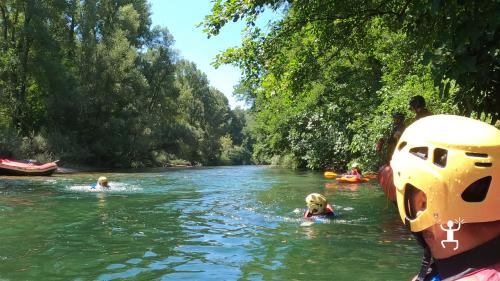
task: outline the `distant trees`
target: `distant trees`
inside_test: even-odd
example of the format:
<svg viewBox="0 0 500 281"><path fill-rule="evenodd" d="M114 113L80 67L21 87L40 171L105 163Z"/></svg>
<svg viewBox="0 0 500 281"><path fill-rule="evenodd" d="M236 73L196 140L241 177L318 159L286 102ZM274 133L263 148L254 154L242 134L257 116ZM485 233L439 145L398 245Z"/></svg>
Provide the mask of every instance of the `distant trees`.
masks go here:
<svg viewBox="0 0 500 281"><path fill-rule="evenodd" d="M412 117L408 109L408 102L411 96L419 94L425 96L434 113L453 113L476 117L493 124L500 119L500 51L500 23L498 15L500 5L498 1L330 1L324 0L302 1L273 0L257 1L232 1L216 0L203 25L208 36L216 36L224 25L232 21L246 21L246 35L240 48L230 48L217 57L217 64L234 64L242 69L243 75L238 93L252 103L256 115L254 157L262 162L287 161L296 166L316 169L332 166L342 170L350 161L362 161L366 168L376 169L379 162L375 150L375 141L386 134L391 122L390 113L400 111ZM266 8L280 14L265 33L254 23Z"/></svg>
<svg viewBox="0 0 500 281"><path fill-rule="evenodd" d="M36 157L46 160L57 158L78 163L128 167L162 165L169 163L221 164L222 145L232 133L239 138L242 128L231 127L232 112L224 95L217 90L209 87L206 77L193 63L178 59L172 47L174 40L167 28L151 27L149 6L146 0L133 0L119 1L107 0L61 1L8 0L0 2L0 145L3 152L12 151L16 157Z"/></svg>

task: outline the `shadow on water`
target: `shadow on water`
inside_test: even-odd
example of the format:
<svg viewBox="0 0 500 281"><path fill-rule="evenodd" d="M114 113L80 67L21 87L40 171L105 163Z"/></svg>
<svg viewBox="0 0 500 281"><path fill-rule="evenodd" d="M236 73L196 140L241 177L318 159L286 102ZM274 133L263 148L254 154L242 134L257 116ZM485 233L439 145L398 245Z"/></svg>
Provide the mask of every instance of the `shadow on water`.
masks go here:
<svg viewBox="0 0 500 281"><path fill-rule="evenodd" d="M92 192L88 190L100 174L76 174L34 179L0 179L0 279L17 280L49 279L54 280L152 280L240 280L394 280L409 279L418 267L420 251L402 227L394 206L388 205L383 194L374 184L366 183L354 188L336 184L322 178L318 173L295 171L265 167L247 166L186 169L141 173L106 173L112 187L109 192ZM338 216L331 220L303 227L302 213L305 207L304 197L311 192L321 192L330 199Z"/></svg>

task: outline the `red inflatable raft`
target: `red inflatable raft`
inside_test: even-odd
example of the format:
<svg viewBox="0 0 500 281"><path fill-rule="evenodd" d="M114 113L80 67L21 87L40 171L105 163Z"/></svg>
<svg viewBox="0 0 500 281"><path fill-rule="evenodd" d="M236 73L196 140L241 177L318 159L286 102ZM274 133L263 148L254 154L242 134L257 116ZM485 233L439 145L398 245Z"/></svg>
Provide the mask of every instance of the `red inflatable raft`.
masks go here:
<svg viewBox="0 0 500 281"><path fill-rule="evenodd" d="M49 176L55 172L58 167L56 162L52 162L39 165L32 163L26 163L5 159L0 159L0 175L4 175L27 176Z"/></svg>

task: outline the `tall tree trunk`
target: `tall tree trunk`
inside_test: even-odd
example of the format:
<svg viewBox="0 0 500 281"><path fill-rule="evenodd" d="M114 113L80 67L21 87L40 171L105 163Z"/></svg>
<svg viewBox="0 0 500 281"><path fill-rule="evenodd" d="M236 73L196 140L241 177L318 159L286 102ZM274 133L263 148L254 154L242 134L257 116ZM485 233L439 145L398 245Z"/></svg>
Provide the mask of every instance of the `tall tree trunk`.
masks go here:
<svg viewBox="0 0 500 281"><path fill-rule="evenodd" d="M11 42L15 42L16 36L16 29L19 19L19 10L16 6L14 17L14 20L12 24L11 37Z"/></svg>
<svg viewBox="0 0 500 281"><path fill-rule="evenodd" d="M1 5L0 7L2 18L3 28L2 32L3 36L3 49L4 51L8 49L8 23L8 18L6 8L4 5Z"/></svg>
<svg viewBox="0 0 500 281"><path fill-rule="evenodd" d="M70 18L68 34L68 55L70 59L74 59L75 53L75 35L76 21L75 17L76 11L76 5L77 5L76 1L71 1L71 2L68 13Z"/></svg>
<svg viewBox="0 0 500 281"><path fill-rule="evenodd" d="M74 15L71 15L71 19L70 24L68 38L68 43L69 47L68 52L68 56L71 58L73 58L75 53L74 49L75 45L74 42L74 38L75 20Z"/></svg>
<svg viewBox="0 0 500 281"><path fill-rule="evenodd" d="M30 34L29 27L31 20L31 7L30 3L26 3L25 16L22 36L22 48L20 54L20 68L19 87L15 96L14 114L13 118L14 126L21 130L25 130L26 123L25 116L29 113L25 111L26 107L26 93L28 73L28 68L29 52L32 40Z"/></svg>

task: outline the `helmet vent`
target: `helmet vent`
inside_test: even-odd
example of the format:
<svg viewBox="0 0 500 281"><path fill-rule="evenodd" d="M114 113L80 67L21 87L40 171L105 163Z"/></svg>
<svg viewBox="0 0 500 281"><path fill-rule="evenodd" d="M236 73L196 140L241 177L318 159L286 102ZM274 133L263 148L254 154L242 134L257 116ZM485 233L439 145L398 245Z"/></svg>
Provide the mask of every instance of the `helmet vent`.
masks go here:
<svg viewBox="0 0 500 281"><path fill-rule="evenodd" d="M446 166L447 160L447 150L439 148L436 148L434 151L433 159L433 163L438 166L443 168Z"/></svg>
<svg viewBox="0 0 500 281"><path fill-rule="evenodd" d="M466 152L466 155L472 157L476 157L487 158L488 156L488 154L484 153L480 153Z"/></svg>
<svg viewBox="0 0 500 281"><path fill-rule="evenodd" d="M401 151L407 144L408 143L404 141L400 143L398 147L398 150Z"/></svg>
<svg viewBox="0 0 500 281"><path fill-rule="evenodd" d="M476 161L475 166L480 167L491 167L492 165L492 163L487 163L477 162Z"/></svg>
<svg viewBox="0 0 500 281"><path fill-rule="evenodd" d="M461 196L464 201L469 202L482 202L485 198L488 192L489 188L492 178L491 176L487 176L476 181L470 185L462 192Z"/></svg>
<svg viewBox="0 0 500 281"><path fill-rule="evenodd" d="M416 156L424 160L427 160L428 156L428 147L415 147L410 149L410 153L411 153Z"/></svg>

